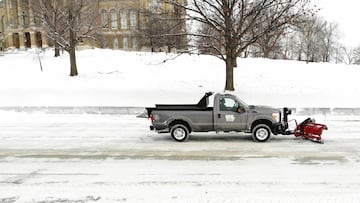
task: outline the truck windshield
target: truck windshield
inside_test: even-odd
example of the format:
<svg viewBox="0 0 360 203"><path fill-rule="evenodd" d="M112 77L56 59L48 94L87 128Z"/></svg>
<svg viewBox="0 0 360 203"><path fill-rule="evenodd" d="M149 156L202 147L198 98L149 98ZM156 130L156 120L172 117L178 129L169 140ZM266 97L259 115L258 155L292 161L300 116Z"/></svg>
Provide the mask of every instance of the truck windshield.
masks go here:
<svg viewBox="0 0 360 203"><path fill-rule="evenodd" d="M242 100L240 99L236 96L235 96L237 100L240 104L240 106L247 107L248 107L247 103L246 103Z"/></svg>

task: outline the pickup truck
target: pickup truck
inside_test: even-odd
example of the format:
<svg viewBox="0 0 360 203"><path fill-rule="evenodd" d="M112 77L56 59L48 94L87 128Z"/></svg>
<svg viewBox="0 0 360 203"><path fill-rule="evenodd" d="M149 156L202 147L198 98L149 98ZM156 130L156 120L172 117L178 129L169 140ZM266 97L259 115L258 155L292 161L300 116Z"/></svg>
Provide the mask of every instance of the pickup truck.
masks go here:
<svg viewBox="0 0 360 203"><path fill-rule="evenodd" d="M183 105L185 104L171 105L158 104L153 108L146 108L147 112L152 124L149 129L162 133L170 133L173 139L180 142L188 140L190 132L208 132L212 131L221 132L240 132L251 133L254 141L259 142L264 142L268 140L273 133L274 135L281 134L288 135L292 133L288 129L288 116L292 111L284 107L283 112L277 109L269 107L248 105L233 94L219 93L215 94L213 107L209 107L209 97L214 94L208 91L197 104Z"/></svg>

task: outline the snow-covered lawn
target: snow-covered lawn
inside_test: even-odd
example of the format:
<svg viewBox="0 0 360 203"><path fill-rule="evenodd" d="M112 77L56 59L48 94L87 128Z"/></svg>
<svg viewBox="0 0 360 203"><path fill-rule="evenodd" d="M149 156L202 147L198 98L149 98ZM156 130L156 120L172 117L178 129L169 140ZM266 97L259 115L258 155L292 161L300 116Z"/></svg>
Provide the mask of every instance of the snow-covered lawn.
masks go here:
<svg viewBox="0 0 360 203"><path fill-rule="evenodd" d="M69 58L65 55L55 59L51 50L41 54L42 73L36 55L32 51L25 52L5 53L0 59L0 108L0 154L0 203L24 202L29 203L90 202L238 202L256 203L261 202L286 203L321 202L327 203L340 202L358 202L360 187L360 140L359 115L320 114L315 116L318 122L327 124L330 129L323 134L325 145L318 144L288 136L275 136L266 143L254 143L249 135L234 134L196 133L191 135L189 142L179 143L172 141L169 135L159 135L148 130L149 121L134 115L70 113L19 112L2 110L10 106L96 106L124 106L141 107L152 106L156 103L196 103L206 91L223 91L225 75L223 62L211 56L184 55L177 57L173 55L115 51L94 49L79 51L77 58L80 77L69 78ZM249 104L270 105L276 107L333 107L360 108L360 67L329 64L308 64L301 62L250 58L238 60L239 68L235 69L236 94ZM309 115L292 115L300 121Z"/></svg>
<svg viewBox="0 0 360 203"><path fill-rule="evenodd" d="M211 56L185 55L178 56L169 54L157 53L127 52L95 49L76 52L80 76L73 78L69 77L69 60L66 54L58 58L52 57L53 52L48 50L40 55L44 71L42 73L35 51L8 53L0 57L0 106L147 106L151 106L155 103L195 103L207 91L223 91L225 80L225 70L223 61ZM239 68L235 68L235 78L236 94L249 104L259 104L280 107L286 106L293 107L360 107L360 82L358 78L360 74L360 67L320 63L313 63L307 64L303 62L251 58L245 59L239 57L238 62Z"/></svg>

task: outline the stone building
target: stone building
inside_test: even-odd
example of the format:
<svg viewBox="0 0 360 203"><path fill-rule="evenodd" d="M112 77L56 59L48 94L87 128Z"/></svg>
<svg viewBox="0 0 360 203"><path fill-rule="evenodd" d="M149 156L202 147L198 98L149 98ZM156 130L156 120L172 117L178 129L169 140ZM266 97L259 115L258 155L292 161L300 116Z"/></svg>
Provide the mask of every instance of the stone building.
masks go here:
<svg viewBox="0 0 360 203"><path fill-rule="evenodd" d="M84 42L83 46L88 46L104 48L131 50L145 49L139 41L139 29L142 25L145 19L140 10L150 9L153 5L159 5L165 9L169 10L170 9L175 10L172 6L162 3L158 3L162 0L99 0L99 16L99 31L97 37L96 42ZM36 23L36 19L33 14L32 5L33 0L0 0L0 48L15 48L22 49L38 47L45 47L52 46L53 42L47 38L46 34L41 26ZM185 29L185 22L182 27Z"/></svg>
<svg viewBox="0 0 360 203"><path fill-rule="evenodd" d="M1 18L0 26L0 30L2 30L3 46L5 48L11 47L23 49L26 48L39 47L48 46L48 40L43 32L42 28L37 26L34 20L31 7L31 0L2 0L0 8L0 20Z"/></svg>
<svg viewBox="0 0 360 203"><path fill-rule="evenodd" d="M122 49L135 49L135 50L139 48L138 39L135 32L138 28L140 19L139 8L145 6L145 0L129 0L117 1L103 0L100 1L99 10L101 27L100 36L98 40L98 46L103 48Z"/></svg>
<svg viewBox="0 0 360 203"><path fill-rule="evenodd" d="M5 39L5 10L4 1L2 0L0 0L0 51L2 51L5 46L6 48Z"/></svg>

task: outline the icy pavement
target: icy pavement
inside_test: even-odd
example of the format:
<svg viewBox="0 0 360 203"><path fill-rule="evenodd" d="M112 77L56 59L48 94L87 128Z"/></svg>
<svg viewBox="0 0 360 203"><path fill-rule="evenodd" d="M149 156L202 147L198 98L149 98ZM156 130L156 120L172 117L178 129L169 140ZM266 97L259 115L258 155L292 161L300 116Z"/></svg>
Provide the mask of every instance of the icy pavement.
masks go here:
<svg viewBox="0 0 360 203"><path fill-rule="evenodd" d="M250 202L327 202L360 202L360 178L360 118L356 116L317 116L318 123L326 123L330 129L324 133L325 144L318 144L288 136L275 136L268 143L253 143L249 135L229 134L199 133L193 135L187 143L176 143L166 134L158 135L148 130L149 121L132 115L60 114L1 112L0 121L0 203L22 202L39 203L76 202Z"/></svg>
<svg viewBox="0 0 360 203"><path fill-rule="evenodd" d="M327 202L358 202L360 197L358 192L360 188L359 167L359 163L339 163L331 161L323 163L319 161L314 164L299 164L291 159L279 158L260 158L231 161L181 160L177 161L169 160L119 160L107 159L103 160L35 159L7 159L1 161L0 184L0 202L285 202Z"/></svg>

